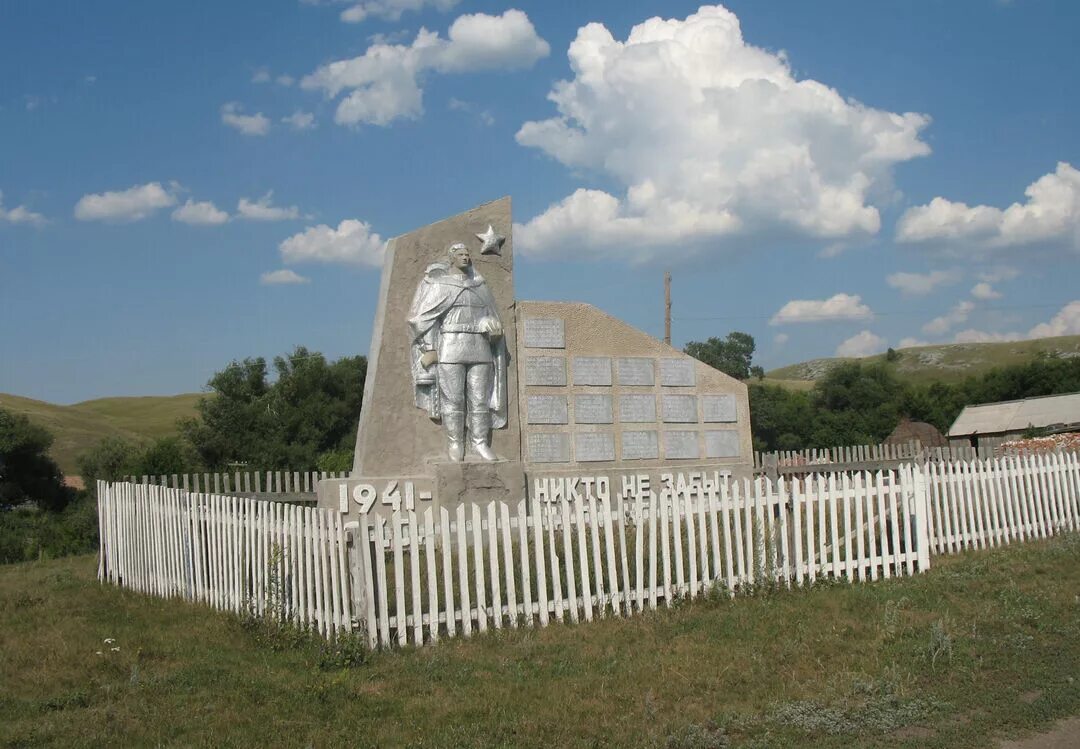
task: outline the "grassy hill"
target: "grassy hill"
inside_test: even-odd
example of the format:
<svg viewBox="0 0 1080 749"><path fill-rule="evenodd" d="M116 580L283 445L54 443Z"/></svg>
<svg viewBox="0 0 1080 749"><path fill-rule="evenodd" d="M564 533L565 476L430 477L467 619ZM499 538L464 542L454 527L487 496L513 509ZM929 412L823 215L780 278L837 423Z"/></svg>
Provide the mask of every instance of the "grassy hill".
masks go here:
<svg viewBox="0 0 1080 749"><path fill-rule="evenodd" d="M113 436L138 441L149 440L175 433L177 420L195 415L195 405L202 395L197 393L172 396L126 397L96 399L66 406L0 393L0 407L28 416L33 421L49 429L56 439L51 453L65 473L77 475L76 457L105 437Z"/></svg>
<svg viewBox="0 0 1080 749"><path fill-rule="evenodd" d="M1065 336L1024 341L993 343L947 344L898 349L899 358L893 365L897 374L912 382L921 383L935 380L956 381L974 375L980 375L996 367L1027 363L1042 353L1053 353L1067 357L1080 357L1080 336ZM795 364L773 370L767 373L766 383L794 387L806 387L839 363L856 360L842 358L821 358ZM885 353L857 360L866 363L884 361Z"/></svg>

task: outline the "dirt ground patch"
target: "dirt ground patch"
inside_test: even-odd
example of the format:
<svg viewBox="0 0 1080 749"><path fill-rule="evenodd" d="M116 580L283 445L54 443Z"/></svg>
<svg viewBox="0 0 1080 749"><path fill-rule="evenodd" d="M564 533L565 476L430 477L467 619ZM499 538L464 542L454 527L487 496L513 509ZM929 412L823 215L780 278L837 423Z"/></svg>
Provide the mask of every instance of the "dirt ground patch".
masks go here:
<svg viewBox="0 0 1080 749"><path fill-rule="evenodd" d="M1003 741L998 744L999 749L1075 749L1080 747L1080 717L1073 717L1060 722L1049 731L1022 739Z"/></svg>

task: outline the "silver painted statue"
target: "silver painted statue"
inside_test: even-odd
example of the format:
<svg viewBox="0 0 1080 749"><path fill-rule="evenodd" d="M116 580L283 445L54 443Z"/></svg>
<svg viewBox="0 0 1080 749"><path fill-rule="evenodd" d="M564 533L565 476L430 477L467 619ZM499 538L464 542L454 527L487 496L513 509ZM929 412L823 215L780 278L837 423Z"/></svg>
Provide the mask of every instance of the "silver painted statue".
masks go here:
<svg viewBox="0 0 1080 749"><path fill-rule="evenodd" d="M441 419L447 432L449 458L455 462L464 459L466 414L470 442L475 453L485 461L497 460L490 446L491 429L505 427L507 418L507 351L494 298L481 276L473 267L469 251L464 244L455 244L448 249L448 263L434 263L429 266L414 295L408 320L412 336L411 359L416 405L426 410L433 420Z"/></svg>

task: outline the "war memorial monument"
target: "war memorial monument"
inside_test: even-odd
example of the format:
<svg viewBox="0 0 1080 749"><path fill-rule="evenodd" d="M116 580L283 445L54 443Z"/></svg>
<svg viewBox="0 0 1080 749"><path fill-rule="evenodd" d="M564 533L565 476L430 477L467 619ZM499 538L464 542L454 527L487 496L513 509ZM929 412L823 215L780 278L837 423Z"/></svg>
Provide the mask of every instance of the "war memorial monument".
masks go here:
<svg viewBox="0 0 1080 749"><path fill-rule="evenodd" d="M390 240L385 256L351 476L319 483L319 505L354 519L361 512L375 514L455 506L464 501L538 499L542 504L565 500L643 495L666 488L683 489L750 474L752 459L747 386L584 302L517 301L514 294L511 201L506 197Z"/></svg>

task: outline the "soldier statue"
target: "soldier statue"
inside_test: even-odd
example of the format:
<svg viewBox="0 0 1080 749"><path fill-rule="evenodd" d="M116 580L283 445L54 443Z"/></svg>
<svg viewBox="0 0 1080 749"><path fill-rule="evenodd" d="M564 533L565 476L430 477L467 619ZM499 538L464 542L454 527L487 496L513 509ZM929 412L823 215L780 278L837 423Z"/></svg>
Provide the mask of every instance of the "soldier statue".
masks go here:
<svg viewBox="0 0 1080 749"><path fill-rule="evenodd" d="M507 351L494 298L483 278L474 268L468 248L463 244L454 244L448 250L448 261L430 264L414 295L408 318L412 338L411 365L417 407L425 409L434 421L441 420L447 433L449 458L453 461L463 461L465 452L466 415L469 440L474 451L482 460L491 461L498 459L490 446L491 429L505 427L507 418Z"/></svg>

